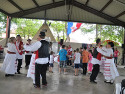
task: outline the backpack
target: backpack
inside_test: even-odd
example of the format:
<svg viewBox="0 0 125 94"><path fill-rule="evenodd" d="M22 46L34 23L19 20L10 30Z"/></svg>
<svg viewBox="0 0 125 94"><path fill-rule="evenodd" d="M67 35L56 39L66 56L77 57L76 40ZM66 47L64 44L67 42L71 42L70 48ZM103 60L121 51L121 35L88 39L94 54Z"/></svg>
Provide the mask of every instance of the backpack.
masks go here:
<svg viewBox="0 0 125 94"><path fill-rule="evenodd" d="M120 94L124 94L125 86L125 79L123 79L121 83L121 90Z"/></svg>

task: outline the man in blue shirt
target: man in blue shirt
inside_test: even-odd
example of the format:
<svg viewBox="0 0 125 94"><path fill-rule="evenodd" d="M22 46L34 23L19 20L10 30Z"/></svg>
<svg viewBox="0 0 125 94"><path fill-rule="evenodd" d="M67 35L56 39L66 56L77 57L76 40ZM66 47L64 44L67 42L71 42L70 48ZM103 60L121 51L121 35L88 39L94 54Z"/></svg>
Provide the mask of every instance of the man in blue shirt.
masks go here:
<svg viewBox="0 0 125 94"><path fill-rule="evenodd" d="M61 73L61 69L63 66L64 70L64 74L66 74L66 60L67 60L66 56L68 56L67 53L67 51L65 49L65 45L62 45L62 48L59 52L59 58L60 64L59 73Z"/></svg>

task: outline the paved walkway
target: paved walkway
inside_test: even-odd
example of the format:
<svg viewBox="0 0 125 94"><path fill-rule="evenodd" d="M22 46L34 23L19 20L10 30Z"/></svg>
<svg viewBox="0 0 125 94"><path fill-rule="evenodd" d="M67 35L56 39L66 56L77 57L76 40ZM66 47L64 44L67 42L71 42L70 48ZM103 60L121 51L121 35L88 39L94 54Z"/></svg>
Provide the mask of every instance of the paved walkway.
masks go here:
<svg viewBox="0 0 125 94"><path fill-rule="evenodd" d="M72 67L68 67L68 74L66 75L62 74L58 74L58 71L57 64L55 64L54 69L54 73L47 73L48 88L43 88L40 90L34 88L32 84L32 80L31 79L26 77L27 70L24 68L24 64L23 67L21 70L21 72L24 74L13 76L15 77L9 77L5 78L4 75L4 73L0 71L0 94L113 94L114 85L112 85L104 83L104 78L102 74L100 73L97 79L98 83L96 84L91 84L89 81L89 74L86 76L82 76L81 73L78 77L74 76L74 71ZM120 67L119 71L122 76L125 76L125 69L121 68ZM3 63L0 63L0 67L2 64Z"/></svg>

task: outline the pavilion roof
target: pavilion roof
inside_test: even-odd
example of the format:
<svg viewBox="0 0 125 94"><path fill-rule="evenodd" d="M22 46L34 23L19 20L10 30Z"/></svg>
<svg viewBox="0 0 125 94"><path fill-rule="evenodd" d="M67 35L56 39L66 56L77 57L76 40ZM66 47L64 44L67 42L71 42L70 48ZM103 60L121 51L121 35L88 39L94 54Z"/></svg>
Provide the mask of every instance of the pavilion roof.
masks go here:
<svg viewBox="0 0 125 94"><path fill-rule="evenodd" d="M65 21L82 22L87 23L104 24L117 25L124 26L125 28L125 0L0 0L0 11L4 13L9 16L19 18L24 18L39 19L54 20L61 21Z"/></svg>

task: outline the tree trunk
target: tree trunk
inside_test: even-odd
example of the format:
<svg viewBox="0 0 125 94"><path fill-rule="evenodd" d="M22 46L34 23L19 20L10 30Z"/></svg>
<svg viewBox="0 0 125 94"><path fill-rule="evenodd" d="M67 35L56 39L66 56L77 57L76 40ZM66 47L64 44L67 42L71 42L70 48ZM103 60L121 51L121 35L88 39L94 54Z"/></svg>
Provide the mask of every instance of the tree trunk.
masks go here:
<svg viewBox="0 0 125 94"><path fill-rule="evenodd" d="M96 23L96 40L98 37L98 25Z"/></svg>

